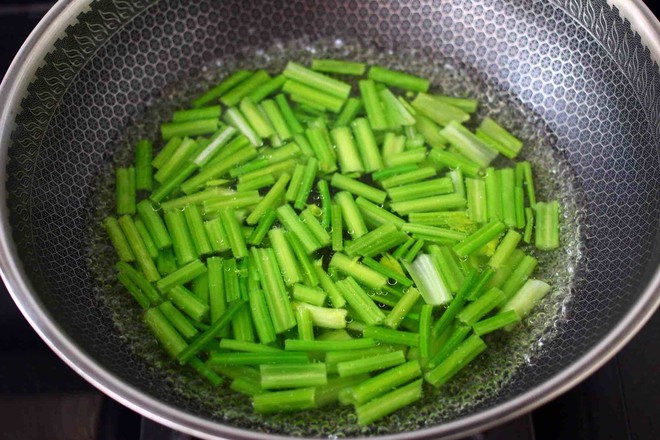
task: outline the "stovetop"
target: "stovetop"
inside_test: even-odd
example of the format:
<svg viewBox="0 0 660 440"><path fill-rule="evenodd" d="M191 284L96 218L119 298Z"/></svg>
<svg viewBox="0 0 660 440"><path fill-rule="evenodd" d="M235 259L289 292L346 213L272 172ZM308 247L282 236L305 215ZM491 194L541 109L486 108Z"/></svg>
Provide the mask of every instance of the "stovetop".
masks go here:
<svg viewBox="0 0 660 440"><path fill-rule="evenodd" d="M35 333L19 312L4 288L0 283L0 439L51 440L191 440L190 436L174 431L142 417L105 396L81 378L55 355ZM568 392L539 409L486 432L469 437L464 440L610 440L655 440L660 438L660 373L660 311L619 354L589 378ZM4 72L27 35L54 2L20 0L8 5L0 0L0 72Z"/></svg>

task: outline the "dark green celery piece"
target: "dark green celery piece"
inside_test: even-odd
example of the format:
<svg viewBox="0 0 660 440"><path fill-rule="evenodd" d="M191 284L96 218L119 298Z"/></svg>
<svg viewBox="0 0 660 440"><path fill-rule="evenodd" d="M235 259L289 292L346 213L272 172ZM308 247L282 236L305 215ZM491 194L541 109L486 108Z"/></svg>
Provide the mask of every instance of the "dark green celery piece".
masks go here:
<svg viewBox="0 0 660 440"><path fill-rule="evenodd" d="M380 324L386 318L381 309L374 303L372 299L357 283L353 278L349 277L336 283L347 303L351 306L357 317L367 324L372 325Z"/></svg>
<svg viewBox="0 0 660 440"><path fill-rule="evenodd" d="M453 247L453 249L459 257L466 257L472 253L480 249L493 239L497 237L505 230L506 226L500 221L495 220L485 225L475 232Z"/></svg>
<svg viewBox="0 0 660 440"><path fill-rule="evenodd" d="M455 169L461 169L466 176L473 177L478 177L483 174L482 167L479 163L475 162L460 154L449 151L446 151L437 149L433 149L429 154L429 159L440 169L446 168Z"/></svg>
<svg viewBox="0 0 660 440"><path fill-rule="evenodd" d="M465 299L476 281L477 277L477 272L473 269L461 286L449 305L434 325L433 330L433 335L437 337L451 324L456 316L463 308L466 300Z"/></svg>
<svg viewBox="0 0 660 440"><path fill-rule="evenodd" d="M125 262L121 261L116 264L117 270L139 288L144 295L148 298L150 302L156 304L161 301L161 297L158 291L144 275Z"/></svg>
<svg viewBox="0 0 660 440"><path fill-rule="evenodd" d="M411 360L401 365L397 366L368 379L361 383L351 387L351 391L352 397L356 405L360 405L386 393L391 390L412 380L419 378L422 374L420 366L417 360Z"/></svg>
<svg viewBox="0 0 660 440"><path fill-rule="evenodd" d="M173 113L172 120L174 122L192 121L202 119L209 119L214 118L219 119L222 111L221 106L217 105L213 106L181 110L178 110Z"/></svg>
<svg viewBox="0 0 660 440"><path fill-rule="evenodd" d="M343 247L348 256L362 256L371 257L386 251L404 242L408 238L406 234L400 231L392 224L385 224L348 243Z"/></svg>
<svg viewBox="0 0 660 440"><path fill-rule="evenodd" d="M321 386L327 384L327 375L325 363L307 363L305 364L286 364L260 365L261 384L262 388L271 390L295 388L301 388Z"/></svg>
<svg viewBox="0 0 660 440"><path fill-rule="evenodd" d="M288 287L302 281L302 275L297 261L295 258L294 253L288 242L284 231L280 228L273 228L268 233L269 238L282 273L283 280Z"/></svg>
<svg viewBox="0 0 660 440"><path fill-rule="evenodd" d="M504 311L490 318L477 322L473 326L476 335L481 336L502 328L512 325L520 321L521 318L518 315L514 310L507 310L509 311Z"/></svg>
<svg viewBox="0 0 660 440"><path fill-rule="evenodd" d="M190 345L176 356L181 364L185 364L212 341L231 321L238 310L239 310L245 305L245 301L239 299L231 304L219 319L213 322L209 329L205 331L192 341Z"/></svg>
<svg viewBox="0 0 660 440"><path fill-rule="evenodd" d="M276 102L283 117L286 122L290 132L294 134L299 134L303 133L304 129L300 123L297 119L290 106L284 94L280 94L275 97L275 102Z"/></svg>
<svg viewBox="0 0 660 440"><path fill-rule="evenodd" d="M151 306L151 302L141 290L126 274L122 273L117 273L117 279L142 308L146 310Z"/></svg>
<svg viewBox="0 0 660 440"><path fill-rule="evenodd" d="M356 118L351 124L352 129L362 161L364 165L365 171L370 173L384 168L383 160L379 151L372 127L366 118Z"/></svg>
<svg viewBox="0 0 660 440"><path fill-rule="evenodd" d="M298 238L307 253L311 253L322 247L322 245L304 222L298 217L293 209L290 205L286 204L277 209L277 215L280 222L287 230Z"/></svg>
<svg viewBox="0 0 660 440"><path fill-rule="evenodd" d="M120 167L115 170L116 180L116 211L118 215L134 214L136 209L136 187L135 168L131 167L126 168Z"/></svg>
<svg viewBox="0 0 660 440"><path fill-rule="evenodd" d="M180 170L195 154L199 150L199 145L193 139L186 137L176 150L172 154L168 159L152 177L161 184L172 179Z"/></svg>
<svg viewBox="0 0 660 440"><path fill-rule="evenodd" d="M387 196L387 193L357 180L349 178L342 174L334 173L330 183L332 187L350 192L356 196L360 196L375 203L382 204L384 203Z"/></svg>
<svg viewBox="0 0 660 440"><path fill-rule="evenodd" d="M217 160L211 161L208 165L201 169L198 174L182 182L180 185L184 193L189 194L196 192L200 188L209 180L222 177L231 169L238 165L256 157L258 151L252 146L245 146L223 160Z"/></svg>
<svg viewBox="0 0 660 440"><path fill-rule="evenodd" d="M303 388L292 390L287 390L260 394L253 397L253 402L254 410L259 413L269 413L295 411L316 408L316 388Z"/></svg>
<svg viewBox="0 0 660 440"><path fill-rule="evenodd" d="M502 305L515 295L528 279L536 267L538 262L536 258L531 256L525 255L517 265L503 284L501 288L503 292L504 297L499 305Z"/></svg>
<svg viewBox="0 0 660 440"><path fill-rule="evenodd" d="M246 79L238 83L223 93L221 99L222 103L229 107L237 105L242 99L263 84L271 79L270 75L266 72L262 70L259 70Z"/></svg>
<svg viewBox="0 0 660 440"><path fill-rule="evenodd" d="M339 394L352 387L360 384L369 378L369 375L365 374L361 375L351 376L345 378L337 377L329 377L327 385L316 387L316 394L315 399L318 406L321 407L337 402Z"/></svg>
<svg viewBox="0 0 660 440"><path fill-rule="evenodd" d="M456 349L468 336L472 331L471 327L463 325L451 325L436 337L439 339L444 339L444 341L437 352L429 361L426 366L428 369L432 369L441 364L447 357L453 353Z"/></svg>
<svg viewBox="0 0 660 440"><path fill-rule="evenodd" d="M400 229L405 223L406 221L387 210L359 196L355 201L355 202L364 219L372 225L377 226L392 224Z"/></svg>
<svg viewBox="0 0 660 440"><path fill-rule="evenodd" d="M525 207L525 227L524 234L523 238L524 242L528 244L531 243L533 230L534 226L534 212L533 208Z"/></svg>
<svg viewBox="0 0 660 440"><path fill-rule="evenodd" d="M315 268L312 261L298 237L290 232L286 232L286 237L301 267L305 284L311 286L316 286L319 282Z"/></svg>
<svg viewBox="0 0 660 440"><path fill-rule="evenodd" d="M285 350L289 352L323 352L349 350L357 350L375 347L379 344L374 339L364 338L359 339L343 340L324 340L304 341L296 339L286 339L284 342Z"/></svg>
<svg viewBox="0 0 660 440"><path fill-rule="evenodd" d="M208 305L202 303L191 291L184 287L179 285L174 287L167 291L166 295L178 308L195 321L200 322L204 320L207 317L209 309Z"/></svg>
<svg viewBox="0 0 660 440"><path fill-rule="evenodd" d="M135 260L140 269L148 280L152 282L160 279L160 275L133 221L131 217L127 215L125 215L119 218L118 222L135 258Z"/></svg>
<svg viewBox="0 0 660 440"><path fill-rule="evenodd" d="M385 188L397 185L391 185L387 186L383 183L386 179L419 170L419 167L416 165L401 165L403 166L391 167L385 168L375 172L372 175L372 179L376 181L381 181L381 185ZM428 172L430 169L430 174L418 180L422 180L427 177L435 175L435 169L429 168L424 172Z"/></svg>
<svg viewBox="0 0 660 440"><path fill-rule="evenodd" d="M311 66L312 70L328 73L350 75L355 75L359 76L364 74L366 67L365 63L354 62L342 60L330 59L313 59Z"/></svg>
<svg viewBox="0 0 660 440"><path fill-rule="evenodd" d="M433 311L433 305L423 304L419 317L419 325L418 329L419 335L419 358L422 365L427 365L431 352Z"/></svg>
<svg viewBox="0 0 660 440"><path fill-rule="evenodd" d="M403 345L413 347L417 347L419 344L419 334L417 333L401 331L383 327L373 326L367 326L363 332L363 337L375 339L384 343Z"/></svg>
<svg viewBox="0 0 660 440"><path fill-rule="evenodd" d="M117 219L113 217L106 217L103 221L104 227L121 261L130 262L135 261L135 257Z"/></svg>
<svg viewBox="0 0 660 440"><path fill-rule="evenodd" d="M219 121L217 118L208 118L210 119L205 119L177 122L162 123L160 127L162 140L168 140L177 137L191 137L213 133L218 129Z"/></svg>
<svg viewBox="0 0 660 440"><path fill-rule="evenodd" d="M331 243L333 251L342 251L344 247L343 236L343 229L342 210L340 206L335 203L332 203L331 208Z"/></svg>
<svg viewBox="0 0 660 440"><path fill-rule="evenodd" d="M165 301L158 306L159 309L176 329L179 333L189 340L199 332L185 317L178 309L173 306L171 302Z"/></svg>
<svg viewBox="0 0 660 440"><path fill-rule="evenodd" d="M357 239L366 234L368 230L356 203L351 194L345 191L341 191L335 195L335 201L341 209L341 214L343 222L345 225L348 232L353 239Z"/></svg>
<svg viewBox="0 0 660 440"><path fill-rule="evenodd" d="M318 191L321 203L321 224L324 229L328 229L331 223L332 209L332 198L327 180L319 180L317 184L317 191Z"/></svg>
<svg viewBox="0 0 660 440"><path fill-rule="evenodd" d="M418 400L422 397L422 380L418 380L396 389L382 396L372 400L356 408L358 419L358 424L362 426L367 425L386 416L391 413L412 403Z"/></svg>
<svg viewBox="0 0 660 440"><path fill-rule="evenodd" d="M152 178L153 144L148 140L143 139L137 142L135 153L135 185L137 190L151 190L153 185Z"/></svg>
<svg viewBox="0 0 660 440"><path fill-rule="evenodd" d="M310 157L305 166L294 204L296 209L302 209L306 202L313 187L314 180L319 168L319 162L315 157Z"/></svg>
<svg viewBox="0 0 660 440"><path fill-rule="evenodd" d="M360 94L371 128L376 131L388 129L388 124L384 110L374 80L360 80L359 83Z"/></svg>
<svg viewBox="0 0 660 440"><path fill-rule="evenodd" d="M290 179L290 175L287 173L283 173L268 192L254 208L246 220L247 224L252 225L257 224L265 213L270 209L274 209L276 204L281 200L285 193L287 185Z"/></svg>
<svg viewBox="0 0 660 440"><path fill-rule="evenodd" d="M444 384L468 364L477 356L486 349L486 345L480 337L474 334L464 342L450 355L439 365L425 374L425 379L433 386L438 387Z"/></svg>
<svg viewBox="0 0 660 440"><path fill-rule="evenodd" d="M263 249L252 248L251 252L260 276L261 283L264 290L266 301L274 327L276 333L279 334L297 325L295 319L284 283L281 272L274 253L273 248Z"/></svg>
<svg viewBox="0 0 660 440"><path fill-rule="evenodd" d="M397 283L403 286L408 287L412 286L412 281L403 274L369 257L364 257L361 262L368 267L387 277Z"/></svg>
<svg viewBox="0 0 660 440"><path fill-rule="evenodd" d="M368 373L393 367L405 363L406 359L403 351L395 351L393 352L385 353L367 357L340 362L336 364L337 371L340 377L348 377Z"/></svg>
<svg viewBox="0 0 660 440"><path fill-rule="evenodd" d="M185 215L180 211L176 209L174 210L165 211L164 216L166 225L170 235L177 260L180 265L186 264L198 258L191 235L186 222Z"/></svg>
<svg viewBox="0 0 660 440"><path fill-rule="evenodd" d="M286 141L290 139L293 134L289 127L289 126L285 117L277 103L273 100L269 99L262 102L261 107L264 112L275 129L275 135L282 141ZM274 145L276 142L271 140Z"/></svg>
<svg viewBox="0 0 660 440"><path fill-rule="evenodd" d="M286 79L283 75L279 75L269 80L264 82L256 88L251 91L247 96L251 100L256 103L258 103L267 97L276 92L280 89L286 80Z"/></svg>
<svg viewBox="0 0 660 440"><path fill-rule="evenodd" d="M464 324L468 326L471 326L491 311L501 303L504 297L503 292L497 288L491 288L476 300L467 306L455 317Z"/></svg>
<svg viewBox="0 0 660 440"><path fill-rule="evenodd" d="M293 353L281 351L282 352L212 352L208 361L209 365L244 365L285 364L289 365L300 364L309 364L309 360L306 354L302 353Z"/></svg>
<svg viewBox="0 0 660 440"><path fill-rule="evenodd" d="M419 225L411 223L407 223L402 226L402 231L412 234L416 238L420 238L428 241L432 241L444 244L448 244L459 243L466 239L467 234L449 229L432 226L423 225Z"/></svg>
<svg viewBox="0 0 660 440"><path fill-rule="evenodd" d="M178 148L182 144L182 139L178 137L174 137L168 141L165 145L152 160L152 166L157 169L159 169L165 164Z"/></svg>
<svg viewBox="0 0 660 440"><path fill-rule="evenodd" d="M176 285L184 285L200 275L204 274L207 270L206 265L199 260L196 259L172 273L162 278L156 282L157 288L162 292L167 292Z"/></svg>
<svg viewBox="0 0 660 440"><path fill-rule="evenodd" d="M421 78L407 73L385 68L380 66L372 66L369 70L368 77L374 81L414 92L426 92L431 84L428 79Z"/></svg>
<svg viewBox="0 0 660 440"><path fill-rule="evenodd" d="M334 126L337 127L344 126L348 126L358 115L363 108L362 101L358 98L353 97L349 97L342 109L335 122Z"/></svg>
<svg viewBox="0 0 660 440"><path fill-rule="evenodd" d="M317 284L319 284L328 295L332 304L336 308L341 308L346 305L346 301L339 288L335 284L328 274L322 268L318 266L314 266L315 274L317 278Z"/></svg>
<svg viewBox="0 0 660 440"><path fill-rule="evenodd" d="M217 99L228 91L247 79L253 75L252 72L245 70L238 70L228 77L224 79L221 83L207 91L207 92L192 102L192 106L195 108L201 107Z"/></svg>
<svg viewBox="0 0 660 440"><path fill-rule="evenodd" d="M158 212L149 200L143 200L137 204L137 212L139 217L145 225L157 248L162 250L171 246L172 242L163 220Z"/></svg>
<svg viewBox="0 0 660 440"><path fill-rule="evenodd" d="M196 252L199 255L207 255L212 252L212 248L209 242L203 219L198 207L195 205L188 205L184 210L184 214Z"/></svg>
<svg viewBox="0 0 660 440"><path fill-rule="evenodd" d="M187 343L165 316L158 308L151 308L145 312L143 318L145 322L158 341L171 357L176 358L189 347Z"/></svg>

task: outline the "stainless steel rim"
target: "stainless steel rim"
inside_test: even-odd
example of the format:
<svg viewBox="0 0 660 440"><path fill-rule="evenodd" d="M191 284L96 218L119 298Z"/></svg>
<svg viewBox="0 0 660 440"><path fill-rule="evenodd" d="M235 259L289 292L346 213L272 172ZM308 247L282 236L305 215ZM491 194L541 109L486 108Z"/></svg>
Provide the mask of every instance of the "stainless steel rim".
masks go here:
<svg viewBox="0 0 660 440"><path fill-rule="evenodd" d="M32 288L17 259L9 224L5 181L10 136L14 126L14 119L20 108L20 101L33 73L67 25L73 22L80 12L86 8L92 0L60 0L46 15L28 38L15 58L0 86L0 262L1 276L18 307L35 330L54 352L79 374L101 391L133 410L162 424L189 434L204 438L272 439L284 437L252 432L221 425L185 412L161 402L124 383L121 379L103 369L79 347L73 343L31 292ZM660 304L660 270L656 271L639 300L616 327L597 345L567 368L541 385L515 398L495 407L455 421L418 431L381 437L390 440L411 438L455 438L489 428L536 408L566 391L588 376L615 355L640 329ZM640 34L642 41L650 42L651 57L660 63L660 24L640 0L610 0L632 24L633 30Z"/></svg>

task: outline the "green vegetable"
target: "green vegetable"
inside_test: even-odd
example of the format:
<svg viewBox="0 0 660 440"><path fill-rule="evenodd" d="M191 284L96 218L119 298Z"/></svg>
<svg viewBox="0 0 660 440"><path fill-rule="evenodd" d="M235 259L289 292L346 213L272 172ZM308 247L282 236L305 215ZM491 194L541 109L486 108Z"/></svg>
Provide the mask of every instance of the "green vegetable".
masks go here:
<svg viewBox="0 0 660 440"><path fill-rule="evenodd" d="M358 76L363 75L366 69L366 65L363 63L340 60L328 59L313 59L311 66L312 70L328 73L351 75L356 75Z"/></svg>
<svg viewBox="0 0 660 440"><path fill-rule="evenodd" d="M170 356L191 368L214 387L229 377L229 388L252 398L254 411L266 413L314 408L336 402L355 405L359 425L369 424L421 398L424 379L433 386L444 385L487 347L480 336L502 329L508 331L550 291L550 285L532 278L538 262L529 246L548 251L559 248L559 203L538 201L530 162L510 160L508 167L490 166L499 154L515 160L524 143L492 119L476 113L479 103L470 98L434 94L427 79L354 61L318 59L309 68L291 61L280 74L240 69L161 123L160 139L141 139L135 146L134 163L115 168L115 210L101 221L118 257L116 282L134 298L148 328ZM355 87L334 74L358 76Z"/></svg>
<svg viewBox="0 0 660 440"><path fill-rule="evenodd" d="M136 185L135 170L133 167L123 168L116 168L116 211L118 215L134 214L136 209Z"/></svg>

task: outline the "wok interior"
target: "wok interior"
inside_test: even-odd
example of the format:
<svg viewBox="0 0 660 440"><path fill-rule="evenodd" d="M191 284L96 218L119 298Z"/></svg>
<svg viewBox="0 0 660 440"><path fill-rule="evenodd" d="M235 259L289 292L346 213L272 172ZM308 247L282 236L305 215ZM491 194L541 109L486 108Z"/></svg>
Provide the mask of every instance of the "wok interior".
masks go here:
<svg viewBox="0 0 660 440"><path fill-rule="evenodd" d="M439 4L435 2L354 2L326 1L310 4L301 0L281 2L197 1L95 4L37 74L18 124L8 170L11 220L21 260L41 301L70 338L104 367L129 384L177 408L226 424L262 432L307 436L392 434L437 425L496 405L528 391L564 369L602 339L637 300L658 262L658 234L660 173L657 145L659 121L651 120L634 83L630 81L599 42L558 6L532 1ZM125 324L139 321L139 310L115 287L109 270L98 270L98 263L111 256L94 224L113 201L96 190L108 184L108 171L130 153L129 147L138 136L157 133L157 122L231 67L279 66L287 57L304 60L327 53L336 57L373 60L433 78L446 91L481 95L484 109L508 121L528 145L529 157L545 183L542 192L567 198L561 238L571 243L565 255L548 261L548 277L570 277L526 329L534 338L508 376L488 374L512 343L494 340L495 349L460 377L455 385L427 395L423 401L365 430L357 429L351 409L316 410L301 415L253 416L248 400L227 391L199 393L206 385L181 371L161 355L142 328ZM68 61L74 74L61 69Z"/></svg>

